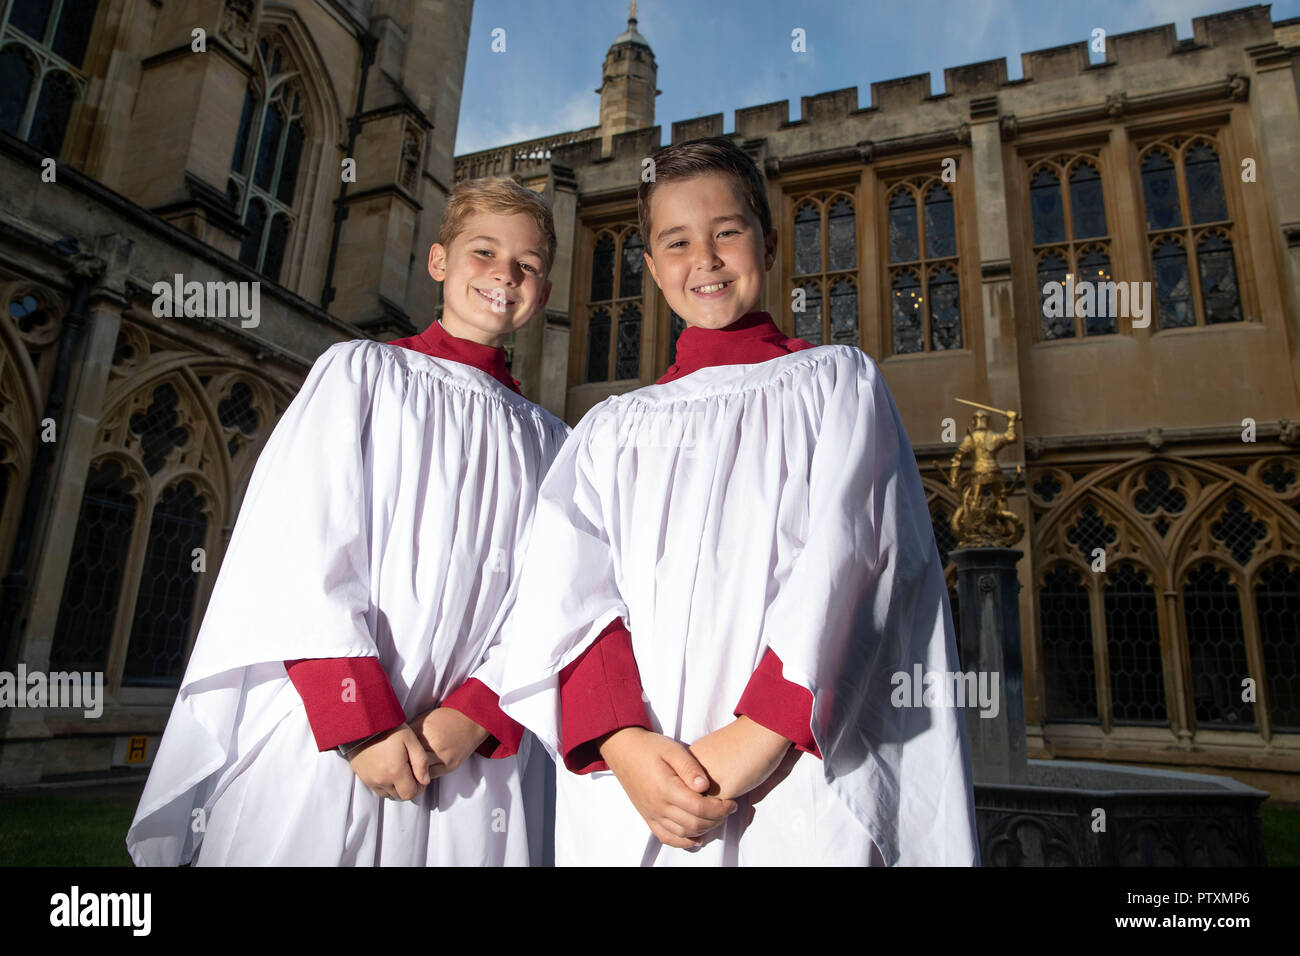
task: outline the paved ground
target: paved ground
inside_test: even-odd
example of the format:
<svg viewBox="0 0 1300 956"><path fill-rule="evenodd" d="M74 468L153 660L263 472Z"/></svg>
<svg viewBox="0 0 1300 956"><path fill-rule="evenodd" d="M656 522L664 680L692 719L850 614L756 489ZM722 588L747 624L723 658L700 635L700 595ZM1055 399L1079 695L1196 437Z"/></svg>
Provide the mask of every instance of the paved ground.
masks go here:
<svg viewBox="0 0 1300 956"><path fill-rule="evenodd" d="M0 790L0 804L15 800L23 800L47 795L70 799L82 799L133 807L137 807L146 781L142 778L123 781L81 781L73 783L49 785L13 790Z"/></svg>

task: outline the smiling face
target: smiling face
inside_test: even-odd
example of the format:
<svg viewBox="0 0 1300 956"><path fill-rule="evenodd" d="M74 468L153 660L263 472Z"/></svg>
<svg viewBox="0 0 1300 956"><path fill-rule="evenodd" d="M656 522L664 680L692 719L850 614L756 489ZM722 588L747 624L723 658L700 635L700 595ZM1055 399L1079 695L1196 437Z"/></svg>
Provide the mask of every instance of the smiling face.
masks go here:
<svg viewBox="0 0 1300 956"><path fill-rule="evenodd" d="M720 330L759 306L765 273L774 265L777 234L775 229L763 237L759 220L745 201L738 183L728 174L711 172L657 186L650 198L650 239L646 256L647 267L671 308L690 326Z"/></svg>
<svg viewBox="0 0 1300 956"><path fill-rule="evenodd" d="M523 213L506 216L488 213L476 213L466 217L461 230L448 247L436 242L430 249L429 272L435 281L444 282L442 325L450 335L499 348L510 333L522 327L545 307L552 285L546 278L545 239L533 219Z"/></svg>

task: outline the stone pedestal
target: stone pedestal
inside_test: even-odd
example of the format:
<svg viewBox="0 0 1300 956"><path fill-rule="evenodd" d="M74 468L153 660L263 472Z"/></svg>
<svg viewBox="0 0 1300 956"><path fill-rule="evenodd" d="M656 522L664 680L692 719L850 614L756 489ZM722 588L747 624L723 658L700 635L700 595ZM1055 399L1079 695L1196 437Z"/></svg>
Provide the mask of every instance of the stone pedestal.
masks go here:
<svg viewBox="0 0 1300 956"><path fill-rule="evenodd" d="M978 783L1018 783L1026 779L1026 738L1020 634L1017 564L1023 551L997 547L962 548L951 552L958 574L960 660L964 672L976 674L979 685L997 676L997 716L984 716L970 700L964 716L971 749L973 776Z"/></svg>

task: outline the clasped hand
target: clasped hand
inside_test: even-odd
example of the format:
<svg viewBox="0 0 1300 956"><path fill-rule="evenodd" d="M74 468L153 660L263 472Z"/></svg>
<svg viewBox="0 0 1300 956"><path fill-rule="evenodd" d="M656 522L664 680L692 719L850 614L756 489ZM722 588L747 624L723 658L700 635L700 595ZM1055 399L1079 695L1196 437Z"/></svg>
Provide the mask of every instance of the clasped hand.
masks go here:
<svg viewBox="0 0 1300 956"><path fill-rule="evenodd" d="M799 752L792 748L788 739L742 716L724 727L700 739L688 747L668 737L637 727L624 728L605 737L598 749L656 838L668 846L687 849L703 845L702 837L722 824L739 806L737 798L749 794L749 804L757 801L788 774Z"/></svg>

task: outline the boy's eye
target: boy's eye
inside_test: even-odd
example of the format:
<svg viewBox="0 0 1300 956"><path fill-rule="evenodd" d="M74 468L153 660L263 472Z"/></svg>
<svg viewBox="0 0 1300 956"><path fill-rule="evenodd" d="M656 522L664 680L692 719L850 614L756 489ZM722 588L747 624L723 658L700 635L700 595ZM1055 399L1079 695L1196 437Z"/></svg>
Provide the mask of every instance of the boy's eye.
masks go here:
<svg viewBox="0 0 1300 956"><path fill-rule="evenodd" d="M670 249L675 248L680 245L684 245L686 240L678 240L672 243L667 247Z"/></svg>
<svg viewBox="0 0 1300 956"><path fill-rule="evenodd" d="M528 263L521 263L522 268L531 273L535 274L539 271Z"/></svg>
<svg viewBox="0 0 1300 956"><path fill-rule="evenodd" d="M721 236L732 234L738 234L740 231L733 229L728 229L730 230L725 230L718 234Z"/></svg>
<svg viewBox="0 0 1300 956"><path fill-rule="evenodd" d="M491 251L483 249L478 249L480 250L475 250L476 253L482 255L491 256Z"/></svg>

